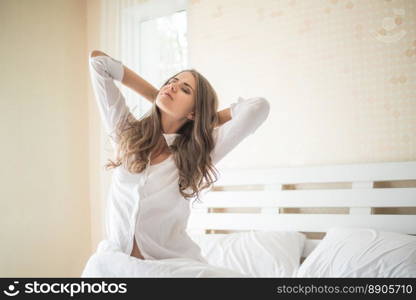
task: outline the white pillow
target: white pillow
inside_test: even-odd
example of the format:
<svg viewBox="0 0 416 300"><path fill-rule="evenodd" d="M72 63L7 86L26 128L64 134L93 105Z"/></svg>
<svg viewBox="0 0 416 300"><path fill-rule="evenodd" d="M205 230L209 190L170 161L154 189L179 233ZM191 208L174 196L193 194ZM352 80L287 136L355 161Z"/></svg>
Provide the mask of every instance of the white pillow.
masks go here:
<svg viewBox="0 0 416 300"><path fill-rule="evenodd" d="M300 263L300 259L306 238L304 234L296 231L252 231L226 234L208 234L200 235L190 234L190 237L201 247L201 253L211 265L228 268L247 275L257 277L295 277Z"/></svg>
<svg viewBox="0 0 416 300"><path fill-rule="evenodd" d="M306 258L301 265L298 272L297 277L410 277L416 277L416 237L401 233L396 232L380 231L369 228L356 228L334 227L327 231L326 235L311 253Z"/></svg>

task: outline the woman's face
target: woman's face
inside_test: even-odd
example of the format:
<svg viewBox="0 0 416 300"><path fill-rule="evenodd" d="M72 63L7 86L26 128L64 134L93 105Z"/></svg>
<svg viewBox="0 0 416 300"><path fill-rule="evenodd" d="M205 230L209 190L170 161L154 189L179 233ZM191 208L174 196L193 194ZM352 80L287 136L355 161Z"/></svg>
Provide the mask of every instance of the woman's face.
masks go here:
<svg viewBox="0 0 416 300"><path fill-rule="evenodd" d="M164 112L175 118L180 119L186 117L193 119L192 115L189 114L194 111L196 84L195 79L191 72L184 71L169 79L166 85L162 86L156 98L156 105ZM166 94L165 93L171 94L170 96Z"/></svg>

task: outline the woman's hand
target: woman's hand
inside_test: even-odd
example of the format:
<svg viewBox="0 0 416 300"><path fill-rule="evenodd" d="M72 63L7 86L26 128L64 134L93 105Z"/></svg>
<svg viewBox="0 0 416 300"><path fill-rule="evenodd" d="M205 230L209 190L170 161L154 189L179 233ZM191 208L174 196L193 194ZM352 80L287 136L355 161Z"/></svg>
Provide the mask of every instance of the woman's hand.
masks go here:
<svg viewBox="0 0 416 300"><path fill-rule="evenodd" d="M100 56L108 56L108 55L101 51L97 50L93 50L91 53L91 57Z"/></svg>

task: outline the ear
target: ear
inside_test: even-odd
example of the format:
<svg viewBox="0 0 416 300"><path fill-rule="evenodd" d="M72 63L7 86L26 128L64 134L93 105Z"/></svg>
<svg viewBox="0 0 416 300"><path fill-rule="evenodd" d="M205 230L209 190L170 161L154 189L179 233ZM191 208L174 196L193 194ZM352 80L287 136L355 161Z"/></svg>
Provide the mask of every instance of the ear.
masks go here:
<svg viewBox="0 0 416 300"><path fill-rule="evenodd" d="M195 120L195 116L194 112L190 112L187 116L187 118L191 120Z"/></svg>

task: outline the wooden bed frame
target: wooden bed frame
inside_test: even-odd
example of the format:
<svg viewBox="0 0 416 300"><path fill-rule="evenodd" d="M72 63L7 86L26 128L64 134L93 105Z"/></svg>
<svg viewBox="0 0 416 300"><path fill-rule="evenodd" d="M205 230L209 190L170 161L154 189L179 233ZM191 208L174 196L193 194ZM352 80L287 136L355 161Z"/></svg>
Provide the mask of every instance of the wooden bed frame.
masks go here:
<svg viewBox="0 0 416 300"><path fill-rule="evenodd" d="M324 236L328 229L335 226L350 227L364 227L387 231L393 231L407 234L416 235L416 161L402 162L372 163L260 169L218 169L221 174L212 189L201 198L204 203L193 202L187 229L188 234L216 234L221 235L239 231L262 230L288 230L303 232L307 238L301 261L310 254Z"/></svg>

